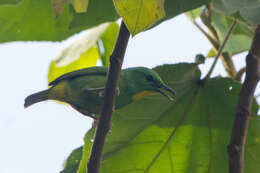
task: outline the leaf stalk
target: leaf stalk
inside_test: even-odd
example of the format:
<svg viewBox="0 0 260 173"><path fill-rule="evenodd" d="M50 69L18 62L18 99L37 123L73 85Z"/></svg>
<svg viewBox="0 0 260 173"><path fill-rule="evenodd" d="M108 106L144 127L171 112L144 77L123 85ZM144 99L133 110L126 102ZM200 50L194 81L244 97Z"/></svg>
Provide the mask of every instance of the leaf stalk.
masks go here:
<svg viewBox="0 0 260 173"><path fill-rule="evenodd" d="M213 71L220 56L221 55L226 44L231 35L232 32L237 22L235 21L237 20L234 20L231 25L229 30L222 44L219 49L217 54L211 67L208 73L204 79L202 80L204 81L208 80L210 77Z"/></svg>

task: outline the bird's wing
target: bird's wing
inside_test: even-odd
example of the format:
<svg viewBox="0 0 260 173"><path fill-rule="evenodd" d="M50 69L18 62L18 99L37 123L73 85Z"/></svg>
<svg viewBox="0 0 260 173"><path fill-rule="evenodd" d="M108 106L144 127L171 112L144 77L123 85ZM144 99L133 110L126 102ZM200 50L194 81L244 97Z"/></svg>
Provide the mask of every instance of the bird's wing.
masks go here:
<svg viewBox="0 0 260 173"><path fill-rule="evenodd" d="M76 77L93 75L106 76L107 74L108 68L106 67L89 67L91 68L86 68L78 70L64 74L48 84L49 86L54 85L55 85L61 81L64 80L71 79Z"/></svg>

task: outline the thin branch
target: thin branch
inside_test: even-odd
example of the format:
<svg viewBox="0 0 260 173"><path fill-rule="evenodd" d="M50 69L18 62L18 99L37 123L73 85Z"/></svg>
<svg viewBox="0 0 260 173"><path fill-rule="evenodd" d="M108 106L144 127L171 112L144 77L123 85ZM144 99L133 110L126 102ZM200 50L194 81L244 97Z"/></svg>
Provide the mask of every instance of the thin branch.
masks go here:
<svg viewBox="0 0 260 173"><path fill-rule="evenodd" d="M101 165L103 149L107 133L108 133L111 127L111 120L115 102L117 86L118 84L120 73L121 68L125 53L130 35L129 31L123 21L121 23L120 29L114 49L110 57L110 64L108 73L107 82L105 87L104 102L97 128L96 130L91 152L87 165L87 173L97 173Z"/></svg>
<svg viewBox="0 0 260 173"><path fill-rule="evenodd" d="M259 73L260 65L260 25L256 28L250 51L246 58L246 77L239 94L237 107L235 117L230 143L228 146L229 166L229 173L244 173L244 151L246 139L248 128L248 124L251 112L251 107L254 96L255 89L258 82L260 78L260 71Z"/></svg>
<svg viewBox="0 0 260 173"><path fill-rule="evenodd" d="M222 44L219 49L217 54L211 67L208 73L204 79L205 82L208 78L210 78L211 75L214 69L218 59L222 53L223 50L233 30L236 24L236 20L234 20L233 23L232 23L230 28Z"/></svg>
<svg viewBox="0 0 260 173"><path fill-rule="evenodd" d="M234 78L234 80L239 81L237 82L241 82L243 74L246 72L246 67L244 67L239 70Z"/></svg>
<svg viewBox="0 0 260 173"><path fill-rule="evenodd" d="M203 35L207 38L214 48L218 49L219 45L218 41L205 31L195 20L193 21L192 21L195 26L201 31Z"/></svg>
<svg viewBox="0 0 260 173"><path fill-rule="evenodd" d="M212 34L208 34L194 19L193 23L202 33L208 40L212 45L215 52L218 52L218 50L220 46L219 41L216 34L215 30L213 30L213 26L210 26L204 23L208 28L209 30ZM228 76L233 78L236 74L237 73L234 65L230 55L229 54L224 52L225 53L222 53L220 57L221 59Z"/></svg>
<svg viewBox="0 0 260 173"><path fill-rule="evenodd" d="M236 76L237 72L234 64L232 60L232 54L231 54L227 52L223 52L221 56L220 57L224 66L225 69L228 76L234 78Z"/></svg>

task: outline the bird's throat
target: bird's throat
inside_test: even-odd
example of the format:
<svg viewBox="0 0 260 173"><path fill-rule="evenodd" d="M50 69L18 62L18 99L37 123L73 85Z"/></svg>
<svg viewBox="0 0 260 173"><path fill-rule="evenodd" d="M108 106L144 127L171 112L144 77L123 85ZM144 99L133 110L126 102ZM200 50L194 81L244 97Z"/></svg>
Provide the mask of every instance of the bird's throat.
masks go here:
<svg viewBox="0 0 260 173"><path fill-rule="evenodd" d="M142 91L138 93L136 93L136 94L132 96L132 100L135 101L149 95L159 94L157 92L151 91Z"/></svg>

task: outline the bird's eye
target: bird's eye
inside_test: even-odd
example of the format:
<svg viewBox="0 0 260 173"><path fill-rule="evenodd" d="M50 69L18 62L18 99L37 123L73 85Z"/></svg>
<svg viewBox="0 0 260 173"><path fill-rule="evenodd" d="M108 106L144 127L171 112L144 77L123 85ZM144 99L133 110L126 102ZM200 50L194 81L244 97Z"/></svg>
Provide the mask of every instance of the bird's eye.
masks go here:
<svg viewBox="0 0 260 173"><path fill-rule="evenodd" d="M147 81L153 81L153 77L151 75L147 75L146 78Z"/></svg>

